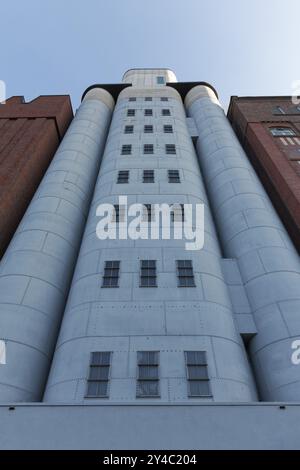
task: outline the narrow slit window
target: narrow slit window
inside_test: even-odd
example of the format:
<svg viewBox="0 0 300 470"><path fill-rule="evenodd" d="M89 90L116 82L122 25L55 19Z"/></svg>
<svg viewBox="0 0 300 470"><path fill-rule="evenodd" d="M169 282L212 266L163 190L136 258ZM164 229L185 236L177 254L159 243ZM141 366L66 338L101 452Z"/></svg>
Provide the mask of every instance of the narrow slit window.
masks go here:
<svg viewBox="0 0 300 470"><path fill-rule="evenodd" d="M162 97L161 96L160 101L165 102L169 101L168 100L168 97Z"/></svg>
<svg viewBox="0 0 300 470"><path fill-rule="evenodd" d="M104 270L102 286L104 288L111 288L118 287L119 280L120 262L121 261L106 261Z"/></svg>
<svg viewBox="0 0 300 470"><path fill-rule="evenodd" d="M143 351L137 353L137 365L138 369L137 374L137 387L136 394L137 398L159 398L160 395L159 390L159 352L155 351Z"/></svg>
<svg viewBox="0 0 300 470"><path fill-rule="evenodd" d="M153 218L152 204L143 204L144 208L143 211L143 215L142 220L143 218L143 222L150 222L154 219Z"/></svg>
<svg viewBox="0 0 300 470"><path fill-rule="evenodd" d="M152 101L152 97L145 97L145 101L147 102L151 102Z"/></svg>
<svg viewBox="0 0 300 470"><path fill-rule="evenodd" d="M185 357L186 367L188 386L188 396L192 398L193 397L207 397L211 396L206 353L205 351L185 351Z"/></svg>
<svg viewBox="0 0 300 470"><path fill-rule="evenodd" d="M195 287L194 271L193 270L192 261L190 260L177 260L177 271L178 283L178 287Z"/></svg>
<svg viewBox="0 0 300 470"><path fill-rule="evenodd" d="M185 219L184 206L183 204L174 204L171 213L171 221L174 222L184 222Z"/></svg>
<svg viewBox="0 0 300 470"><path fill-rule="evenodd" d="M131 102L135 102L136 101L136 97L130 97L128 101Z"/></svg>
<svg viewBox="0 0 300 470"><path fill-rule="evenodd" d="M141 260L140 265L140 287L157 287L157 280L156 261L154 260Z"/></svg>
<svg viewBox="0 0 300 470"><path fill-rule="evenodd" d="M108 388L110 377L111 358L112 352L92 352L90 358L90 364L89 373L86 396L94 398L108 398Z"/></svg>

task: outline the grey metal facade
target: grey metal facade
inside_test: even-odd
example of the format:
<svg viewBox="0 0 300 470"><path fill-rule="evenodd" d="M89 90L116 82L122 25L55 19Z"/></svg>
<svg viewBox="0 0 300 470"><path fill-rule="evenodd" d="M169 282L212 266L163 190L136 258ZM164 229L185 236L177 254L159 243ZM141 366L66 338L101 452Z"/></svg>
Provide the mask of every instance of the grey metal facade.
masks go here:
<svg viewBox="0 0 300 470"><path fill-rule="evenodd" d="M7 364L0 367L0 403L37 402L33 412L41 417L61 410L68 421L68 409L88 420L93 406L112 419L114 406L116 414L124 406L126 420L134 426L141 408L143 419L147 419L150 407L156 415L163 411L169 420L169 409L176 407L176 417L191 404L191 434L197 431L197 419L210 419L211 412L202 414L205 405L214 407L226 416L229 406L239 406L234 412L234 421L242 428L242 420L253 412L259 414L257 402L295 402L293 410L298 410L296 402L300 402L300 366L292 362L292 342L300 337L300 268L299 257L227 120L213 89L203 85L193 86L183 99L173 86L176 76L168 69L132 69L124 74L123 83L127 85L118 95L116 102L106 90L97 86L89 90L13 239L0 265L0 337L7 345ZM118 240L99 240L96 235L98 205L108 203L117 205L120 195L127 196L128 204L205 204L205 236L203 250L187 252L184 240ZM158 353L156 396L137 394L139 369L138 354L146 351ZM205 374L207 393L190 394L191 378L186 356L189 351L205 354ZM98 382L105 383L106 394L94 396L88 393L92 356L94 352L110 353L109 371L101 371ZM141 261L156 261L156 287L141 286ZM178 287L178 267L179 261L192 262L194 286ZM107 289L103 282L106 263L119 262L118 283ZM179 180L176 184L170 180L169 173L176 170ZM145 182L144 171L151 171L151 182ZM272 446L275 442L270 435L266 442ZM120 172L126 172L125 183L120 176ZM162 445L168 447L169 437ZM265 431L271 434L271 425ZM129 445L120 439L120 445Z"/></svg>

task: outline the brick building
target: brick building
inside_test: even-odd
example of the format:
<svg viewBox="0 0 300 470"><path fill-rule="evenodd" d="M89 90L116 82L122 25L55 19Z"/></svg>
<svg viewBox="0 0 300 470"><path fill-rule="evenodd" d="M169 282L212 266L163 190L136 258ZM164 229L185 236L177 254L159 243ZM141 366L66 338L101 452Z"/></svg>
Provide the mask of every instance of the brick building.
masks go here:
<svg viewBox="0 0 300 470"><path fill-rule="evenodd" d="M228 117L270 197L298 250L300 250L300 105L293 104L291 97L239 97L233 96L231 100L228 112Z"/></svg>
<svg viewBox="0 0 300 470"><path fill-rule="evenodd" d="M68 96L41 96L25 104L24 97L14 96L7 100L5 104L0 104L0 257L2 256L41 180L73 116L70 100Z"/></svg>

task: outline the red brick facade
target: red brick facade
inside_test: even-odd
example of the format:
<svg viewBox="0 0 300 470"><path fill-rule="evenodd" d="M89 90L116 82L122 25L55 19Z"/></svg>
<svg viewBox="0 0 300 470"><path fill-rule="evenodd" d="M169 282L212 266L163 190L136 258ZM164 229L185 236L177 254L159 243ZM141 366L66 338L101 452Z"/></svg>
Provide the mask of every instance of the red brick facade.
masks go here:
<svg viewBox="0 0 300 470"><path fill-rule="evenodd" d="M272 201L296 246L300 253L300 105L293 104L291 97L232 97L228 113L228 117L251 161L266 189ZM272 135L278 133L278 127L281 135Z"/></svg>
<svg viewBox="0 0 300 470"><path fill-rule="evenodd" d="M5 104L0 104L0 259L4 252L39 184L58 146L72 119L73 114L70 100L68 96L41 96L26 104L22 97L13 97L7 100Z"/></svg>

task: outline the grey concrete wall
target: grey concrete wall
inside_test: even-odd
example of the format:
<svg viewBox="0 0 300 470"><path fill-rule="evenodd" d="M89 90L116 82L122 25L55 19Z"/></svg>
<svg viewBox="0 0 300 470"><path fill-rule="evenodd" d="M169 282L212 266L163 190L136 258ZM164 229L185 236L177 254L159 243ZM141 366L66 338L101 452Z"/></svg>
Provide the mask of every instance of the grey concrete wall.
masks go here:
<svg viewBox="0 0 300 470"><path fill-rule="evenodd" d="M124 89L116 105L101 167L58 341L44 400L48 402L87 402L93 399L85 399L91 351L113 351L109 395L110 400L130 402L136 401L137 350L160 350L160 400L173 402L212 401L251 401L256 399L256 392L243 344L233 314L231 302L221 268L221 254L195 151L187 128L185 111L179 94L169 87L153 85L157 71L144 71L131 79L138 85ZM119 194L128 196L128 203L205 203L205 245L202 251L185 251L185 240L99 240L96 236L96 225L100 219L96 215L96 208L101 203L117 204ZM212 397L189 400L188 395L184 354L186 350L207 351ZM140 259L157 259L158 288L139 288ZM177 288L176 263L178 259L192 259L197 288ZM101 286L105 260L121 260L119 288L102 289ZM142 169L154 169L155 184L142 184ZM167 169L180 169L181 184L169 184ZM130 170L129 184L116 184L118 170ZM143 143L153 143L155 155L143 155ZM176 144L177 155L165 155L165 143ZM122 144L132 144L132 156L121 155ZM163 124L173 124L174 134L163 134ZM126 124L134 124L134 133L126 136L123 129ZM143 134L144 124L153 124L154 134ZM153 117L144 117L145 108L153 108ZM171 117L162 117L162 108L171 109ZM136 117L127 117L128 108L136 109ZM136 97L136 102L130 102L129 97ZM151 102L145 101L147 96L153 97ZM169 101L161 101L160 97L167 97Z"/></svg>
<svg viewBox="0 0 300 470"><path fill-rule="evenodd" d="M201 170L205 181L225 256L229 258L236 258L256 325L258 332L250 342L249 349L262 399L266 401L284 400L297 402L300 398L300 366L292 363L292 342L300 337L300 264L298 255L258 178L224 114L223 109L211 89L198 85L188 93L185 104L190 116L194 118L199 134L197 149Z"/></svg>
<svg viewBox="0 0 300 470"><path fill-rule="evenodd" d="M62 314L64 309L86 219L105 142L113 104L113 100L107 92L99 90L97 94L89 93L80 107L40 185L0 265L0 338L7 343L7 364L0 367L0 401L39 401L42 397L52 358Z"/></svg>
<svg viewBox="0 0 300 470"><path fill-rule="evenodd" d="M1 431L0 436L0 449L45 449L58 450L63 449L84 450L88 449L109 450L121 449L126 450L174 450L217 450L270 449L275 450L300 449L299 427L300 417L300 405L287 404L286 409L280 409L280 404L232 404L172 405L152 403L151 405L127 405L123 404L71 406L43 405L16 405L14 410L9 410L9 406L0 406Z"/></svg>

